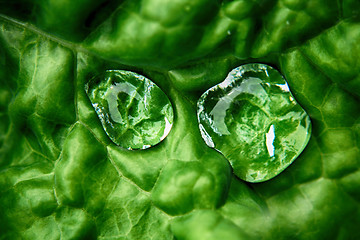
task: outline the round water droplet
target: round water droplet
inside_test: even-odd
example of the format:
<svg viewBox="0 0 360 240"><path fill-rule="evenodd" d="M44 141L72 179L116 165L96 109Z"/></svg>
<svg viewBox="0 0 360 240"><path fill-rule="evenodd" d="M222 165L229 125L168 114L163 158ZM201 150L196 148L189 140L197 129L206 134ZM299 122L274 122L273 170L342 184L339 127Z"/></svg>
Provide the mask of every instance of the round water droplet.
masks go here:
<svg viewBox="0 0 360 240"><path fill-rule="evenodd" d="M311 125L310 118L304 110L295 100L290 91L287 83L278 71L265 64L247 64L232 70L224 81L206 91L197 102L199 127L201 134L207 145L220 151L230 162L236 175L243 180L251 182L261 182L273 178L290 165L304 149L310 139L311 131Z"/></svg>
<svg viewBox="0 0 360 240"><path fill-rule="evenodd" d="M145 149L155 145L162 141L169 134L173 121L173 108L168 98L162 90L150 80L140 75L133 72L120 70L108 70L102 74L93 78L86 84L85 89L88 96L99 118L106 133L115 144L127 149Z"/></svg>

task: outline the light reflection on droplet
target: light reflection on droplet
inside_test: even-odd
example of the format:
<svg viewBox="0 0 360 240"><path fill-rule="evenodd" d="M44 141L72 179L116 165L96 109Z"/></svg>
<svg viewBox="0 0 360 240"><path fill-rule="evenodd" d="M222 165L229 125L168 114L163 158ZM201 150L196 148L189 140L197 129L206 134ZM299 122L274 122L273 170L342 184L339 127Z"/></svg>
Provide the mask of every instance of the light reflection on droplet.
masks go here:
<svg viewBox="0 0 360 240"><path fill-rule="evenodd" d="M273 142L274 144L275 136L275 132L274 125L271 125L269 130L266 134L266 146L270 157L273 157L275 153L275 148Z"/></svg>

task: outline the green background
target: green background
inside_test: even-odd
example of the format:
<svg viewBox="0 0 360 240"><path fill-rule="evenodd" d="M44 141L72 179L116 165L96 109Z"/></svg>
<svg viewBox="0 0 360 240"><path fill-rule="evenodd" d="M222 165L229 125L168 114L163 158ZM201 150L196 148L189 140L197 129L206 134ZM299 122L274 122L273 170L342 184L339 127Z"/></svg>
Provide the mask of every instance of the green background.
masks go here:
<svg viewBox="0 0 360 240"><path fill-rule="evenodd" d="M77 1L57 0L15 0L0 2L0 239L246 239L359 239L360 162L360 2L356 0L278 0L242 0L237 1L197 0L128 0ZM204 91L223 80L230 70L242 64L255 62L266 63L276 68L285 76L296 99L311 117L313 129L311 139L306 149L288 169L272 180L257 184L248 184L234 177L227 161L220 153L207 147L201 137L196 117L196 101ZM119 149L106 135L84 90L85 83L94 76L108 69L132 70L151 79L167 94L174 108L174 125L168 137L155 147L142 151L128 151Z"/></svg>

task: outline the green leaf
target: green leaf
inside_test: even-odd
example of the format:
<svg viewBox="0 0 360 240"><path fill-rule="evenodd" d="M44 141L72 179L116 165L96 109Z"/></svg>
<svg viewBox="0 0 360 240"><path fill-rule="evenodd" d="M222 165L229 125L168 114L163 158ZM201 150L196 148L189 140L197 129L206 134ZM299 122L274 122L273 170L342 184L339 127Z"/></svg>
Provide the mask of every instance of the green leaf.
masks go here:
<svg viewBox="0 0 360 240"><path fill-rule="evenodd" d="M359 239L360 207L360 88L359 43L360 39L359 4L356 0L331 1L317 0L220 0L216 1L194 0L110 0L96 1L15 0L0 2L0 239L297 239ZM263 63L274 67L285 78L294 97L309 115L312 123L311 139L305 149L289 167L273 179L260 183L245 183L233 175L231 166L221 153L207 146L202 138L197 119L197 101L206 90L222 82L233 68L248 63ZM152 147L139 151L130 151L120 147L109 138L85 90L86 83L108 70L129 71L150 79L167 96L174 110L172 129L165 139Z"/></svg>

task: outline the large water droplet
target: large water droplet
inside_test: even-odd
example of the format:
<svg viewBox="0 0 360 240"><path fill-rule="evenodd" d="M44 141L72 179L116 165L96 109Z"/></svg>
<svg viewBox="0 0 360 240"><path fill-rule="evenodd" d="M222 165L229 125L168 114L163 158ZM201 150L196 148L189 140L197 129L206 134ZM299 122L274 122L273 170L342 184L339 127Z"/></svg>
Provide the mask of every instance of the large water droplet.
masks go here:
<svg viewBox="0 0 360 240"><path fill-rule="evenodd" d="M162 90L150 80L140 75L133 72L120 70L108 70L102 74L93 78L86 84L85 89L88 96L99 118L106 133L115 144L127 149L145 149L157 144L163 140L169 134L173 121L173 108L168 98Z"/></svg>
<svg viewBox="0 0 360 240"><path fill-rule="evenodd" d="M273 178L285 169L296 159L306 146L310 138L311 132L311 125L310 118L304 110L295 100L289 89L288 84L278 71L265 64L247 64L232 70L224 81L206 91L198 101L198 118L201 134L207 145L220 151L230 162L236 175L243 180L251 182L261 182Z"/></svg>

